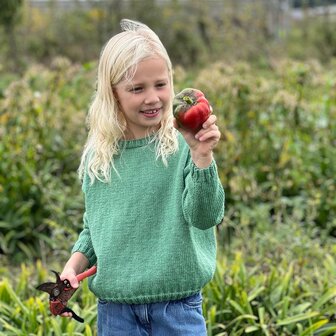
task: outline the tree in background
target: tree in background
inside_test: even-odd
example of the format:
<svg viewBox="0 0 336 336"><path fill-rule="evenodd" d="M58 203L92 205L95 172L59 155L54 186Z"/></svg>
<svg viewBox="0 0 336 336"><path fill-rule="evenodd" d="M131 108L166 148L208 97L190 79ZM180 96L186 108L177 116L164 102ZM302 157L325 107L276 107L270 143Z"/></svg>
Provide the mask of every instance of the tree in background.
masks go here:
<svg viewBox="0 0 336 336"><path fill-rule="evenodd" d="M19 59L17 53L17 49L15 33L15 27L18 21L19 17L19 13L22 6L23 0L10 0L12 1L4 0L0 0L0 23L3 27L5 33L8 40L8 53L9 59L13 61L13 65L14 69L13 70L17 71L19 64Z"/></svg>

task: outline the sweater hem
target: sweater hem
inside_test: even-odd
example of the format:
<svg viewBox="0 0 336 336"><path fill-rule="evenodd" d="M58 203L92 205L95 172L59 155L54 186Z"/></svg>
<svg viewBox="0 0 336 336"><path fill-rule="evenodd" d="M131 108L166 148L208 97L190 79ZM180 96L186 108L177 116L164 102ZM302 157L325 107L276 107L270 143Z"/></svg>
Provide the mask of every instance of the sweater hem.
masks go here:
<svg viewBox="0 0 336 336"><path fill-rule="evenodd" d="M167 301L172 301L179 300L198 293L201 292L202 288L197 288L197 289L179 292L172 293L158 294L151 294L133 297L118 297L102 298L99 296L97 296L100 302L104 302L106 303L110 302L122 304L144 304L157 303Z"/></svg>

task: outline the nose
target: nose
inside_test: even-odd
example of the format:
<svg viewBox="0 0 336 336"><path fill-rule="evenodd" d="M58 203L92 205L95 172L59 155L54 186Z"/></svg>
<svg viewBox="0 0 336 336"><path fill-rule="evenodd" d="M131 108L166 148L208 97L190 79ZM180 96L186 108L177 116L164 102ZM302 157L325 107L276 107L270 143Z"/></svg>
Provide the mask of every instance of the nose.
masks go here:
<svg viewBox="0 0 336 336"><path fill-rule="evenodd" d="M145 98L144 103L147 105L152 105L157 103L161 100L160 99L157 92L154 90L149 90Z"/></svg>

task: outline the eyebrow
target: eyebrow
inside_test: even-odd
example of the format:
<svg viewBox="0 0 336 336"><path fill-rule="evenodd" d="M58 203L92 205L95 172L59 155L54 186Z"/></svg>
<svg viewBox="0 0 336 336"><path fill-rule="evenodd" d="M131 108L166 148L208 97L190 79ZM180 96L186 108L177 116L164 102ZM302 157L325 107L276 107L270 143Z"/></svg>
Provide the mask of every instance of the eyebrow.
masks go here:
<svg viewBox="0 0 336 336"><path fill-rule="evenodd" d="M130 82L125 85L127 87L141 86L146 84L143 82ZM160 78L155 81L155 83L164 82L169 82L169 78Z"/></svg>

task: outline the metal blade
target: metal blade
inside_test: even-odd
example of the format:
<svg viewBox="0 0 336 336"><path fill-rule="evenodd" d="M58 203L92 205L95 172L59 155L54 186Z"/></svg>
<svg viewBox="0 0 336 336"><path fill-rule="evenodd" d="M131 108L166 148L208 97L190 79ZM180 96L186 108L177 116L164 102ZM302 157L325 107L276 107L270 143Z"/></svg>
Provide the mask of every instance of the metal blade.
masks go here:
<svg viewBox="0 0 336 336"><path fill-rule="evenodd" d="M60 278L59 273L53 270L50 271L53 272L55 274L56 278L56 283L58 284L62 282L62 280Z"/></svg>
<svg viewBox="0 0 336 336"><path fill-rule="evenodd" d="M35 288L38 290L46 292L50 295L53 289L56 285L56 284L51 282L48 282L41 284Z"/></svg>

